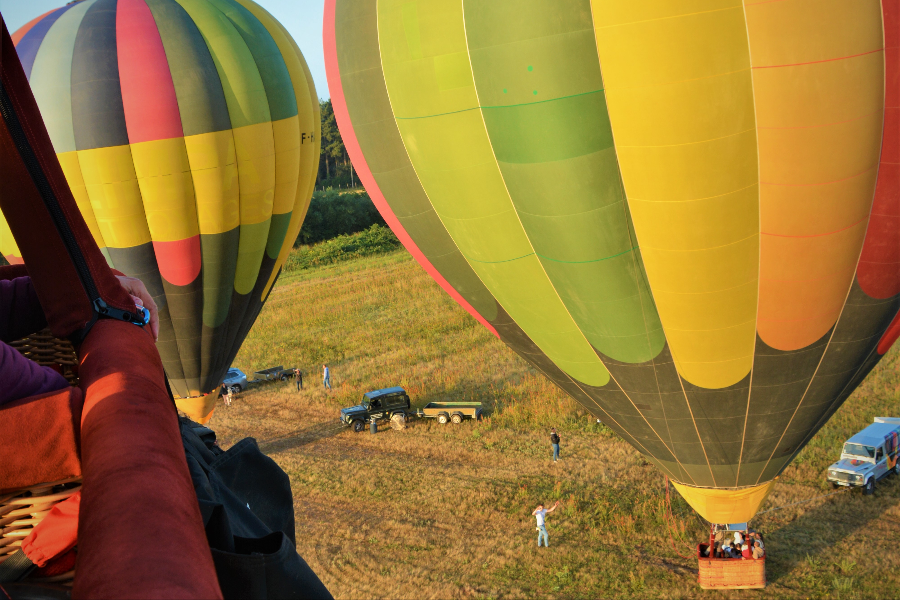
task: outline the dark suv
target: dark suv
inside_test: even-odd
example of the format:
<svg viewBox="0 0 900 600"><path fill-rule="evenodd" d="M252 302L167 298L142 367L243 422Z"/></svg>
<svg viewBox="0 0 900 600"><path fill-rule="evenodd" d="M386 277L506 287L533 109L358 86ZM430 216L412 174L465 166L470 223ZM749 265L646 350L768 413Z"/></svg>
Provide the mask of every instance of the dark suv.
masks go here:
<svg viewBox="0 0 900 600"><path fill-rule="evenodd" d="M410 409L410 399L404 389L399 387L393 387L385 389L373 391L364 394L363 402L359 405L340 410L340 420L343 425L352 427L354 431L359 432L365 428L365 424L373 420L388 419L405 423L407 413Z"/></svg>

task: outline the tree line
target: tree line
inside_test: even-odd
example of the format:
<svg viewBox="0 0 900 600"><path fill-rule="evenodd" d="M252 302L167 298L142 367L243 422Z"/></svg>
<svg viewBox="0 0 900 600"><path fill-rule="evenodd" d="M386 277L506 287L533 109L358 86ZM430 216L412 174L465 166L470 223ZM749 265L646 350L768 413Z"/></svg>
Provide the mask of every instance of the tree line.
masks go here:
<svg viewBox="0 0 900 600"><path fill-rule="evenodd" d="M316 189L320 190L330 188L352 188L360 185L357 175L354 170L341 137L335 118L331 100L320 100L321 124L321 154L319 168L316 181Z"/></svg>

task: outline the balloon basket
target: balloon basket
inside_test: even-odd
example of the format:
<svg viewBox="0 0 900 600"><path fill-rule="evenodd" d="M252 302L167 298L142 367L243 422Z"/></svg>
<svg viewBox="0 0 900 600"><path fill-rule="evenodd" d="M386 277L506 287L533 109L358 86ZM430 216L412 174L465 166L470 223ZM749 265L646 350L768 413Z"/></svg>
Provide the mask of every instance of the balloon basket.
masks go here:
<svg viewBox="0 0 900 600"><path fill-rule="evenodd" d="M702 589L761 589L766 587L765 557L757 559L713 558L702 556L709 544L699 544L697 549L698 567L698 583Z"/></svg>
<svg viewBox="0 0 900 600"><path fill-rule="evenodd" d="M72 345L69 341L54 337L48 328L10 343L10 345L18 350L21 354L43 366L49 366L59 371L71 385L76 386L78 382L78 358Z"/></svg>
<svg viewBox="0 0 900 600"><path fill-rule="evenodd" d="M38 484L29 487L0 494L0 564L21 547L23 541L31 532L50 512L53 507L81 490L82 479L80 476L64 480ZM53 583L71 586L76 571L73 570L47 577L27 577L24 581L31 583Z"/></svg>

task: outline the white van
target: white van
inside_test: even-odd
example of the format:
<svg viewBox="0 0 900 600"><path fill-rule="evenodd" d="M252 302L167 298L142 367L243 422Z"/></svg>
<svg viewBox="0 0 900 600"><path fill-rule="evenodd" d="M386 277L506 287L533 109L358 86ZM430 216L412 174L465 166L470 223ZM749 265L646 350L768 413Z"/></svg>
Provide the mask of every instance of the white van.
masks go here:
<svg viewBox="0 0 900 600"><path fill-rule="evenodd" d="M874 423L845 442L840 459L829 467L827 478L833 487L845 486L862 487L867 495L874 493L876 482L892 473L900 475L900 462L898 462L898 448L900 444L900 418L890 417L876 417Z"/></svg>

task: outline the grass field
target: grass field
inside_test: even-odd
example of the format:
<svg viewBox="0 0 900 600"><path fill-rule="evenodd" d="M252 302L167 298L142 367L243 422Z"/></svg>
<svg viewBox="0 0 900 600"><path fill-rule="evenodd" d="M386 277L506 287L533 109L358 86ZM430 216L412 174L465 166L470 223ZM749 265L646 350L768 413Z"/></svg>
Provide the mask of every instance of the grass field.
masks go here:
<svg viewBox="0 0 900 600"><path fill-rule="evenodd" d="M898 350L893 350L780 478L753 525L767 536L769 586L765 591L705 592L696 586L696 560L683 558L706 534L700 519L673 490L675 549L665 523L664 477L637 453L540 376L457 305L402 251L289 273L281 278L234 364L247 372L274 365L299 366L307 373L304 392L296 393L292 383L270 383L243 392L229 408L219 406L211 422L224 448L249 435L290 474L295 502L298 550L337 598L647 598L897 598L900 592L900 482L895 477L883 481L872 498L845 491L829 496L823 470L837 457L841 442L882 414L899 414ZM338 425L338 409L358 403L363 392L393 385L405 386L416 404L443 399L483 401L491 410L485 421L442 426L429 421L412 421L405 431L354 434ZM552 547L537 549L532 510L539 501L559 501L561 507L547 518ZM562 462L551 463L547 429L553 424L562 432ZM320 373L323 360L331 365L334 391L323 391Z"/></svg>

